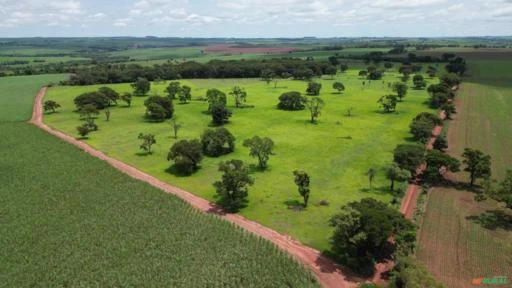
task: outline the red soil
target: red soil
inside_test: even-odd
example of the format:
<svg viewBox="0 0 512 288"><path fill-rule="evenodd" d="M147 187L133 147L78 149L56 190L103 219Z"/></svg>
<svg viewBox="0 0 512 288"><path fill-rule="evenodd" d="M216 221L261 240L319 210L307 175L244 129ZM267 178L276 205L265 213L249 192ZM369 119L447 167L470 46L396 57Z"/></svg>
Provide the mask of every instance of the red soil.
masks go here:
<svg viewBox="0 0 512 288"><path fill-rule="evenodd" d="M218 53L241 54L254 54L275 53L286 53L296 50L292 48L280 47L239 47L227 45L215 45L213 46L209 46L204 48L203 52L207 54L210 53Z"/></svg>
<svg viewBox="0 0 512 288"><path fill-rule="evenodd" d="M300 242L286 235L281 234L271 229L249 220L238 214L232 214L226 213L218 206L179 188L175 187L122 162L106 155L83 142L61 132L53 129L42 122L43 114L42 103L47 87L43 87L38 94L35 100L32 117L29 122L51 134L63 140L76 146L89 154L102 160L131 177L145 182L170 194L176 195L184 200L194 207L204 212L213 214L261 237L270 241L293 256L297 260L303 263L306 267L310 268L317 278L319 283L324 287L357 287L358 283L362 279L357 279L347 275L341 267L325 256L319 251L301 244Z"/></svg>

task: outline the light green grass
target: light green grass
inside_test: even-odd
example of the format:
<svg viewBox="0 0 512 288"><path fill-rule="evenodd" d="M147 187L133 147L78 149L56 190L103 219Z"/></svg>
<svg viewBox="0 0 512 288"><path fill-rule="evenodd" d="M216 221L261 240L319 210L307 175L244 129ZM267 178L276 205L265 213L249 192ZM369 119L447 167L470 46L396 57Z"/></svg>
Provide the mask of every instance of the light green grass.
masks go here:
<svg viewBox="0 0 512 288"><path fill-rule="evenodd" d="M0 77L0 89L1 93L0 98L0 122L9 121L20 121L29 119L32 112L33 101L39 89L43 86L52 82L56 83L67 78L67 75L63 74L51 74L47 75L30 76L8 77Z"/></svg>
<svg viewBox="0 0 512 288"><path fill-rule="evenodd" d="M176 197L164 193L148 184L132 179L99 160L33 126L23 123L0 123L3 138L0 142L0 257L0 287L232 287L317 287L310 272L273 245L228 223L194 209Z"/></svg>
<svg viewBox="0 0 512 288"><path fill-rule="evenodd" d="M321 80L323 87L321 96L327 104L316 126L308 122L309 115L307 111L290 112L276 110L279 94L290 90L305 91L306 81L281 81L276 88L256 79L184 80L180 83L191 86L193 97L204 96L207 88L218 88L227 92L234 84L244 87L248 93L248 103L256 108L233 109L234 115L226 126L237 138L237 147L234 153L218 158L206 158L201 164L201 169L191 177L178 177L165 172L172 165L166 159L169 148L175 141L171 136L170 123L148 123L144 121L144 97L136 97L132 108L119 107L112 109L111 122L106 122L101 114L97 122L101 130L93 133L87 142L98 149L174 185L181 187L211 201L216 201L212 183L221 177L216 165L221 161L236 158L248 164L256 164L256 159L249 157L247 148L242 147L242 141L255 135L272 137L276 145L275 154L269 161L269 168L264 172L254 172L255 185L249 189L249 205L240 214L279 231L293 236L308 245L321 249L327 249L330 235L328 220L342 204L365 197L372 197L388 202L392 199L387 190L388 184L381 173L374 182L375 191L369 191L365 171L372 166L381 167L392 160L392 150L409 137L408 126L412 118L419 112L428 110L424 104L428 97L426 91L411 90L404 103L400 103L396 114L384 114L380 112L377 101L380 96L391 92L382 81L376 81L362 90L362 80L355 75L357 70L339 77L348 88L343 95L333 93L332 80ZM59 87L50 91L46 98L55 100L63 106L59 113L44 116L46 123L71 135L76 135L75 127L80 124L79 117L74 111L73 98L83 92L96 90L99 86L84 87ZM195 101L185 106L175 102L176 115L183 126L179 139L199 138L204 129L208 128L211 118L202 112L207 108L207 103ZM287 203L301 201L291 173L296 169L303 169L310 174L312 181L311 204L306 211L298 212L288 209ZM154 154L149 156L137 156L139 141L136 136L141 132L156 134L157 143L154 148ZM120 92L130 92L129 83L110 86ZM154 85L151 92L163 94L166 84ZM354 106L354 117L345 117L345 110ZM399 75L389 74L384 81L397 81ZM328 207L317 205L322 199L331 202ZM232 105L231 97L228 104Z"/></svg>

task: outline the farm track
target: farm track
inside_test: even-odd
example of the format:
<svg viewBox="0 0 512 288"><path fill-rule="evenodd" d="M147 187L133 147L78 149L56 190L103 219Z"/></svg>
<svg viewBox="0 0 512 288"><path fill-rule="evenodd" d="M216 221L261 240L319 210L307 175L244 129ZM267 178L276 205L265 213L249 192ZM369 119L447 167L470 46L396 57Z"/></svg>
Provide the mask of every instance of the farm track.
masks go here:
<svg viewBox="0 0 512 288"><path fill-rule="evenodd" d="M42 102L46 92L47 88L43 86L37 95L34 103L32 117L30 123L59 138L79 148L94 157L101 159L122 172L135 179L146 182L151 185L162 190L167 193L175 195L182 199L194 207L206 213L213 214L263 238L270 241L312 270L320 284L324 287L357 287L359 279L349 276L344 272L342 267L323 255L320 251L304 245L289 236L281 234L271 229L249 220L238 214L233 214L225 213L221 208L206 200L179 188L173 186L143 172L123 162L110 157L83 142L50 127L43 123L43 111Z"/></svg>
<svg viewBox="0 0 512 288"><path fill-rule="evenodd" d="M411 219L413 218L417 203L417 200L420 194L419 177L427 168L425 163L423 163L416 169L416 174L417 178L409 185L401 204L400 211L404 215L406 219ZM433 150L433 145L438 136L442 133L442 126L435 126L432 132L432 136L426 144L426 150ZM445 112L441 111L438 116L443 120L446 118Z"/></svg>

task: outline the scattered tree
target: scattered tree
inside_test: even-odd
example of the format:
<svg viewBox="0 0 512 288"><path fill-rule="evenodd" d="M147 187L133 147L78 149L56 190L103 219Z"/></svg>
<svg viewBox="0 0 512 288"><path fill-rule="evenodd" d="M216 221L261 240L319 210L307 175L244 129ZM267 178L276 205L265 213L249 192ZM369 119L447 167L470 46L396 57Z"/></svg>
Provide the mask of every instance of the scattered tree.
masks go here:
<svg viewBox="0 0 512 288"><path fill-rule="evenodd" d="M203 157L202 150L202 146L199 140L196 139L192 140L181 140L175 143L170 150L167 159L174 161L174 165L177 171L184 174L189 175L198 169L198 165Z"/></svg>
<svg viewBox="0 0 512 288"><path fill-rule="evenodd" d="M287 92L282 94L279 98L279 102L277 106L278 109L283 110L294 111L299 110L303 110L307 101L306 97L302 96L300 92L293 91L291 92Z"/></svg>
<svg viewBox="0 0 512 288"><path fill-rule="evenodd" d="M99 115L99 112L94 105L90 104L88 104L82 107L81 107L79 111L81 118L85 121L84 126L88 127L90 131L95 131L99 128L98 127L95 123L95 116Z"/></svg>
<svg viewBox="0 0 512 288"><path fill-rule="evenodd" d="M416 168L424 161L425 147L417 144L398 144L394 151L394 162L396 162L401 169L405 169L409 171L413 176L416 172Z"/></svg>
<svg viewBox="0 0 512 288"><path fill-rule="evenodd" d="M369 168L367 172L366 173L366 174L368 177L370 188L371 190L372 188L372 184L374 179L377 174L377 169L373 167Z"/></svg>
<svg viewBox="0 0 512 288"><path fill-rule="evenodd" d="M50 112L55 113L57 109L61 107L58 103L52 100L48 100L44 102L43 107L45 112L52 111Z"/></svg>
<svg viewBox="0 0 512 288"><path fill-rule="evenodd" d="M428 152L426 157L427 169L424 173L424 177L428 182L433 183L438 183L443 179L443 175L448 171L452 172L456 172L460 171L460 161L438 150L433 150Z"/></svg>
<svg viewBox="0 0 512 288"><path fill-rule="evenodd" d="M268 84L270 83L275 76L275 75L274 71L267 69L263 69L261 73L261 79L267 83Z"/></svg>
<svg viewBox="0 0 512 288"><path fill-rule="evenodd" d="M146 117L152 120L159 121L163 121L163 120L172 118L174 113L174 109L173 104L171 99L167 97L151 96L143 102L146 107Z"/></svg>
<svg viewBox="0 0 512 288"><path fill-rule="evenodd" d="M247 92L242 88L238 86L234 86L229 94L233 96L234 97L235 105L236 108L240 108L242 105L242 104L246 102L247 94Z"/></svg>
<svg viewBox="0 0 512 288"><path fill-rule="evenodd" d="M456 107L452 104L444 103L446 104L441 105L440 109L445 112L446 119L452 120L452 115L456 113Z"/></svg>
<svg viewBox="0 0 512 288"><path fill-rule="evenodd" d="M411 241L415 241L415 237L404 237L401 235L413 234L415 230L413 223L406 219L400 212L384 203L372 198L365 198L358 202L352 202L343 206L339 212L331 218L330 225L334 227L334 232L331 238L332 250L341 262L355 271L365 275L371 275L374 271L374 264L379 256L384 251L386 246L391 244L387 241L392 237L405 240L396 244L411 246Z"/></svg>
<svg viewBox="0 0 512 288"><path fill-rule="evenodd" d="M345 85L344 87L343 83L339 82L334 82L333 85L333 89L338 90L339 95L340 94L345 90Z"/></svg>
<svg viewBox="0 0 512 288"><path fill-rule="evenodd" d="M249 170L241 160L232 160L219 163L219 171L223 173L221 181L214 182L213 184L219 197L219 204L225 208L229 212L236 212L240 208L245 205L248 194L248 187L254 183L252 178L249 175Z"/></svg>
<svg viewBox="0 0 512 288"><path fill-rule="evenodd" d="M108 106L109 105L109 101L106 97L106 96L99 92L94 91L96 92L90 92L84 93L78 96L74 99L74 102L77 108L78 109L79 109L87 105L92 105L97 109L102 109Z"/></svg>
<svg viewBox="0 0 512 288"><path fill-rule="evenodd" d="M422 75L420 75L416 74L413 78L413 82L415 89L423 89L425 88L427 84Z"/></svg>
<svg viewBox="0 0 512 288"><path fill-rule="evenodd" d="M448 147L448 143L444 134L442 134L437 137L433 144L433 148L442 152L444 152Z"/></svg>
<svg viewBox="0 0 512 288"><path fill-rule="evenodd" d="M407 86L405 83L397 82L396 81L393 85L393 91L397 93L397 96L401 102L403 99L407 94L408 87Z"/></svg>
<svg viewBox="0 0 512 288"><path fill-rule="evenodd" d="M263 169L267 167L267 163L272 152L274 146L274 142L270 138L266 137L262 138L258 136L253 137L245 140L243 144L244 147L248 147L250 150L250 156L258 158L259 164L260 169Z"/></svg>
<svg viewBox="0 0 512 288"><path fill-rule="evenodd" d="M130 107L132 102L132 94L130 93L125 93L120 96L120 99L126 103L128 107Z"/></svg>
<svg viewBox="0 0 512 288"><path fill-rule="evenodd" d="M463 159L463 164L467 167L463 170L470 173L470 186L473 187L476 179L481 178L487 178L491 176L491 157L476 149L465 148L462 155Z"/></svg>
<svg viewBox="0 0 512 288"><path fill-rule="evenodd" d="M331 66L330 66L325 69L325 74L330 75L331 79L335 79L333 78L335 77L337 73L337 69L335 67Z"/></svg>
<svg viewBox="0 0 512 288"><path fill-rule="evenodd" d="M396 110L397 102L398 102L397 97L396 95L385 95L380 98L378 102L384 110L387 114Z"/></svg>
<svg viewBox="0 0 512 288"><path fill-rule="evenodd" d="M235 137L224 127L213 129L208 129L204 131L201 137L201 141L203 154L209 156L213 157L217 157L223 155L228 154L234 151L235 147Z"/></svg>
<svg viewBox="0 0 512 288"><path fill-rule="evenodd" d="M181 89L180 82L175 81L171 81L166 89L168 97L172 99L176 99L177 96Z"/></svg>
<svg viewBox="0 0 512 288"><path fill-rule="evenodd" d="M171 127L173 131L174 137L174 139L177 139L178 137L178 131L182 128L182 124L177 122L177 117L173 117L171 120Z"/></svg>
<svg viewBox="0 0 512 288"><path fill-rule="evenodd" d="M145 151L147 154L151 154L152 153L151 148L153 144L156 144L156 139L154 134L145 134L141 133L138 135L138 139L142 140L142 144L139 146L141 150Z"/></svg>
<svg viewBox="0 0 512 288"><path fill-rule="evenodd" d="M317 96L321 93L320 92L322 85L319 83L313 81L309 81L311 82L308 82L308 86L306 90L306 93L309 95L313 96Z"/></svg>
<svg viewBox="0 0 512 288"><path fill-rule="evenodd" d="M393 163L384 169L386 178L391 181L390 182L390 190L394 192L394 185L395 181L397 181L401 182L410 180L412 176L411 177L411 172L405 169L401 169L398 165L398 164L393 162Z"/></svg>
<svg viewBox="0 0 512 288"><path fill-rule="evenodd" d="M212 123L215 125L222 125L227 122L232 115L232 111L226 107L226 106L219 102L219 103L214 104L209 108L211 109Z"/></svg>
<svg viewBox="0 0 512 288"><path fill-rule="evenodd" d="M499 183L499 187L496 192L491 197L498 201L506 203L506 207L507 207L512 209L512 170L506 170L506 175L503 181Z"/></svg>
<svg viewBox="0 0 512 288"><path fill-rule="evenodd" d="M104 110L105 117L107 122L109 121L111 114L110 108L108 107L107 106Z"/></svg>
<svg viewBox="0 0 512 288"><path fill-rule="evenodd" d="M178 92L178 96L180 103L184 103L185 104L189 102L192 98L191 93L191 89L189 86L185 85L181 87Z"/></svg>
<svg viewBox="0 0 512 288"><path fill-rule="evenodd" d="M340 67L340 69L342 73L346 72L349 68L347 64L341 64Z"/></svg>
<svg viewBox="0 0 512 288"><path fill-rule="evenodd" d="M119 93L112 89L108 87L100 87L98 91L104 95L108 100L108 106L115 105L117 105L117 99L118 101L120 97Z"/></svg>
<svg viewBox="0 0 512 288"><path fill-rule="evenodd" d="M89 127L85 122L83 125L76 127L78 134L82 137L86 137L91 131Z"/></svg>
<svg viewBox="0 0 512 288"><path fill-rule="evenodd" d="M139 77L135 82L131 84L131 86L134 90L133 94L137 96L142 96L147 95L147 94L150 90L151 85L149 81L145 78L143 78Z"/></svg>
<svg viewBox="0 0 512 288"><path fill-rule="evenodd" d="M227 101L226 94L223 92L219 90L214 88L215 89L209 89L206 94L206 97L209 104L208 110L211 114L212 110L212 107L216 105L220 105L225 107L227 105Z"/></svg>
<svg viewBox="0 0 512 288"><path fill-rule="evenodd" d="M308 109L310 112L311 119L311 123L315 123L317 118L320 116L322 108L324 107L324 102L321 98L317 97L316 97L309 99L306 103L306 105Z"/></svg>
<svg viewBox="0 0 512 288"><path fill-rule="evenodd" d="M303 197L304 203L304 207L307 207L310 193L310 189L309 187L310 183L310 179L309 175L305 172L303 171L295 170L293 173L294 177L295 176L294 180L296 185L297 185L299 194Z"/></svg>

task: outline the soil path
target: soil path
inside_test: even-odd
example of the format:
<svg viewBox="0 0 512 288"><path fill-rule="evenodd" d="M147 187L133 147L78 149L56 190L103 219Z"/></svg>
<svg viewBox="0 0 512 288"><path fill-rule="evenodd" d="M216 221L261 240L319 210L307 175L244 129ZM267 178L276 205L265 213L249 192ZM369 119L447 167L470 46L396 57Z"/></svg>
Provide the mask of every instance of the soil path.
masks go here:
<svg viewBox="0 0 512 288"><path fill-rule="evenodd" d="M417 200L420 194L419 177L427 168L425 163L423 163L416 169L416 178L408 187L406 194L401 203L400 212L404 214L406 219L412 219L414 216L414 212L416 208ZM426 150L433 150L433 145L435 141L442 131L442 126L435 126L432 132L432 136L426 144ZM445 112L441 111L438 116L443 120L446 118Z"/></svg>
<svg viewBox="0 0 512 288"><path fill-rule="evenodd" d="M199 210L217 215L223 219L235 224L244 229L262 237L272 242L280 248L286 251L313 271L322 287L357 287L359 279L347 276L347 274L343 272L341 267L325 256L319 251L301 244L300 242L286 235L281 234L271 229L249 220L238 214L227 214L218 206L179 188L173 186L143 172L118 160L114 159L95 149L85 143L52 128L43 123L43 112L42 103L47 87L43 87L36 97L34 104L32 117L30 123L63 140L76 146L89 154L102 160L131 177L145 182L168 193L173 194L181 198Z"/></svg>

